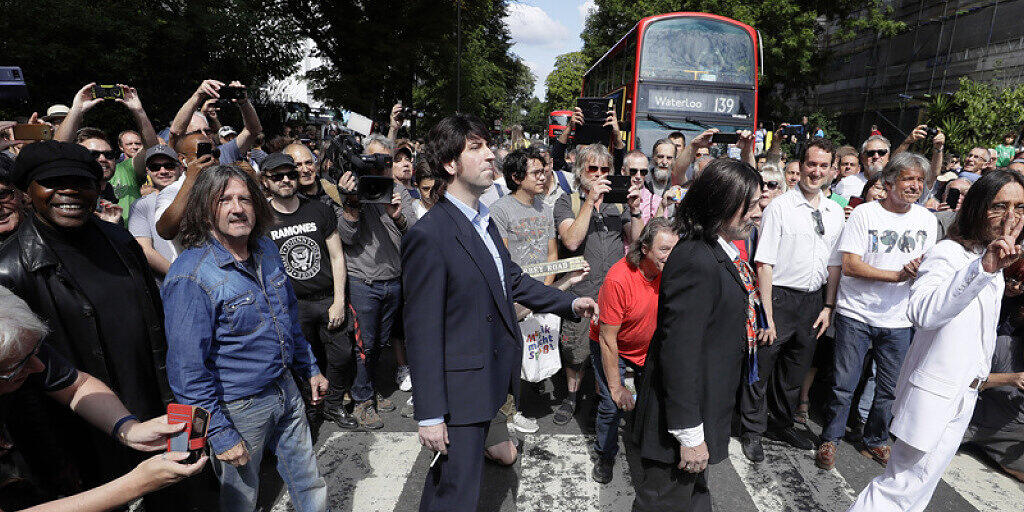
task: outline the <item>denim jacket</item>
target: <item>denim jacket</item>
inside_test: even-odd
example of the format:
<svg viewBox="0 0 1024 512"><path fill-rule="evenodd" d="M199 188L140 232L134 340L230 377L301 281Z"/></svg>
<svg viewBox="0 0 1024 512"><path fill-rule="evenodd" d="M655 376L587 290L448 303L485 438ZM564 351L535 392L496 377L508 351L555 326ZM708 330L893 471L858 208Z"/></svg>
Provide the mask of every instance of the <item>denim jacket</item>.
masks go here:
<svg viewBox="0 0 1024 512"><path fill-rule="evenodd" d="M221 404L255 395L293 368L306 379L320 373L310 346L300 330L296 297L285 271L276 246L267 237L260 237L252 254L256 274L234 258L221 243L212 239L203 246L186 250L172 264L164 281L162 292L166 322L165 329L168 343L167 371L172 391L180 403L204 407L211 415L207 438L216 454L222 453L242 440L221 409Z"/></svg>

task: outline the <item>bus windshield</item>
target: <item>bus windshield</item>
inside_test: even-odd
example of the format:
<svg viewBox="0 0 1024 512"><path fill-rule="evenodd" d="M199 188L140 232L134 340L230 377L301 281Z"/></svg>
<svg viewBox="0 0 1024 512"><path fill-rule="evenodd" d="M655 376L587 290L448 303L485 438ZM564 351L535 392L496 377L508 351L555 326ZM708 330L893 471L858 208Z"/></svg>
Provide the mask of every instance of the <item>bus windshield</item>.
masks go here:
<svg viewBox="0 0 1024 512"><path fill-rule="evenodd" d="M644 34L640 72L640 79L663 80L688 80L747 85L755 85L754 65L754 45L749 34L741 27L711 19L693 18L671 18L650 23Z"/></svg>

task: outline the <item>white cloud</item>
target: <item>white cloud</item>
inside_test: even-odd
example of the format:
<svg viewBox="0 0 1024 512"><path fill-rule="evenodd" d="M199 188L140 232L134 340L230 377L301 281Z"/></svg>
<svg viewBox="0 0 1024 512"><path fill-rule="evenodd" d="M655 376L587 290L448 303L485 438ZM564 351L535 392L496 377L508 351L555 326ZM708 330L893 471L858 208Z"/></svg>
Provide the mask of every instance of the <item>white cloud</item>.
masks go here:
<svg viewBox="0 0 1024 512"><path fill-rule="evenodd" d="M599 8L596 4L595 0L585 0L578 5L578 9L581 19L585 21L588 15L593 9L595 11Z"/></svg>
<svg viewBox="0 0 1024 512"><path fill-rule="evenodd" d="M514 42L526 45L559 48L565 45L569 37L569 29L563 24L553 19L549 14L539 7L518 3L510 3L508 7L508 13L505 20Z"/></svg>

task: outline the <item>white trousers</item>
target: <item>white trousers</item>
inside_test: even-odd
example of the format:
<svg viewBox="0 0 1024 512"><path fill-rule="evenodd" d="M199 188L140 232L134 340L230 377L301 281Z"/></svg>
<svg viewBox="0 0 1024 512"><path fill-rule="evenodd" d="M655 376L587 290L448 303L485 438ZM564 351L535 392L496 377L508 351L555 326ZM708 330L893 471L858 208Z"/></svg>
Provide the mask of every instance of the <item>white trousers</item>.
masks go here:
<svg viewBox="0 0 1024 512"><path fill-rule="evenodd" d="M971 419L978 396L977 391L969 390L961 402L957 416L948 424L937 446L931 451L923 452L897 439L891 451L890 459L883 474L872 480L847 512L920 512L926 508L942 476L958 449ZM918 421L930 421L927 417Z"/></svg>

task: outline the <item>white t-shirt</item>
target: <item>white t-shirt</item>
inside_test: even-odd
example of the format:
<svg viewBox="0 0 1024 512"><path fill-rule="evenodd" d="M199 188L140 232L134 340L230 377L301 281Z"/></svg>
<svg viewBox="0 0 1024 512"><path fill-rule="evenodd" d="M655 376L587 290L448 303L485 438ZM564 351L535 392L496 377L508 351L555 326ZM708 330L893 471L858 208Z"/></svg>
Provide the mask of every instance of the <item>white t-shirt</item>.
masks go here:
<svg viewBox="0 0 1024 512"><path fill-rule="evenodd" d="M175 260L179 252L170 242L163 239L156 231L156 221L155 212L157 193L151 193L134 202L131 207L128 225L129 230L134 237L147 237L151 239L154 249L171 263Z"/></svg>
<svg viewBox="0 0 1024 512"><path fill-rule="evenodd" d="M181 188L186 175L183 172L177 180L157 193L154 217L154 225L173 202ZM177 255L184 251L184 247L180 244L180 236L168 241L172 245Z"/></svg>
<svg viewBox="0 0 1024 512"><path fill-rule="evenodd" d="M912 205L908 213L898 214L884 209L877 200L856 207L847 222L839 243L839 252L860 255L865 263L880 270L899 271L904 265L928 251L936 242L937 223L934 214L919 205ZM896 283L870 280L848 276L844 274L840 281L837 303L837 312L843 315L875 327L890 328L904 328L912 325L907 316L907 309L912 280Z"/></svg>
<svg viewBox="0 0 1024 512"><path fill-rule="evenodd" d="M485 191L480 197L479 201L489 208L496 201L500 198L510 193L504 176L494 179L494 184Z"/></svg>
<svg viewBox="0 0 1024 512"><path fill-rule="evenodd" d="M834 187L833 192L848 199L852 197L858 197L862 194L864 185L866 184L867 180L863 173L859 173L841 179L838 184Z"/></svg>

